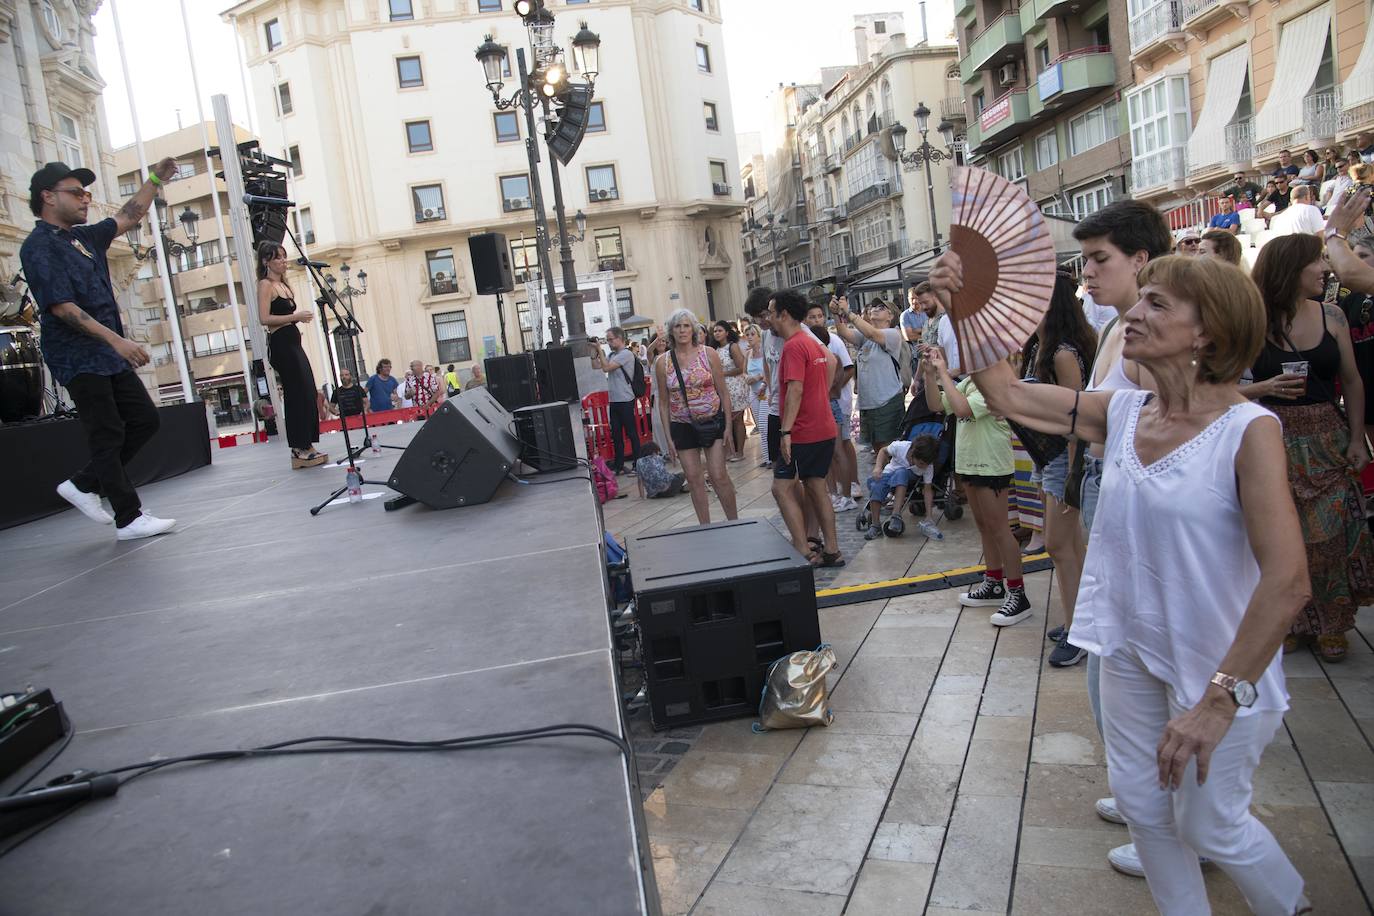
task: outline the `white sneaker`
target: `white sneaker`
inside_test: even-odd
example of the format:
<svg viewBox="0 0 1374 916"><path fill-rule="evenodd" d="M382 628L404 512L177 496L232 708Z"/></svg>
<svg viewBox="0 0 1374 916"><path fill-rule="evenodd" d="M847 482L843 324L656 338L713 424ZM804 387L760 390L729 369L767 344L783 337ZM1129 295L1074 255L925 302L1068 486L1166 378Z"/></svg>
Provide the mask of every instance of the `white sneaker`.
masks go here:
<svg viewBox="0 0 1374 916"><path fill-rule="evenodd" d="M1114 797L1108 797L1096 800L1095 811L1100 818L1108 822L1121 825L1126 825L1126 821L1119 811Z"/></svg>
<svg viewBox="0 0 1374 916"><path fill-rule="evenodd" d="M864 492L858 483L851 483L850 490L850 497L856 501L864 498L865 494Z"/></svg>
<svg viewBox="0 0 1374 916"><path fill-rule="evenodd" d="M1108 854L1108 860L1110 865L1119 872L1136 877L1145 877L1145 873L1134 843L1113 848Z"/></svg>
<svg viewBox="0 0 1374 916"><path fill-rule="evenodd" d="M67 501L88 518L102 524L112 524L115 520L103 507L101 499L98 494L84 492L78 489L70 479L58 485L56 489L57 494Z"/></svg>
<svg viewBox="0 0 1374 916"><path fill-rule="evenodd" d="M128 525L117 529L116 534L118 540L135 540L159 535L170 531L176 524L175 519L161 519L143 512L141 515Z"/></svg>
<svg viewBox="0 0 1374 916"><path fill-rule="evenodd" d="M839 497L835 505L835 511L840 512L844 512L854 510L858 508L858 503L850 497Z"/></svg>

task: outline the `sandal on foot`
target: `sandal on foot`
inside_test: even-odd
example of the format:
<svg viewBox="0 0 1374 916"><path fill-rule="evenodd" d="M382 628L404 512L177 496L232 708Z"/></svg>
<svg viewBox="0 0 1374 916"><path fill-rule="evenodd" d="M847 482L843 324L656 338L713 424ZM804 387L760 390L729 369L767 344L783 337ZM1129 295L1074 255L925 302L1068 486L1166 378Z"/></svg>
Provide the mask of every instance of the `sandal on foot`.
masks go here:
<svg viewBox="0 0 1374 916"><path fill-rule="evenodd" d="M296 450L292 450L292 469L300 469L314 467L325 463L328 459L328 455L311 450L306 454L302 455Z"/></svg>
<svg viewBox="0 0 1374 916"><path fill-rule="evenodd" d="M1324 661L1337 662L1344 660L1348 650L1348 641L1346 636L1342 634L1317 636L1317 643L1320 655Z"/></svg>
<svg viewBox="0 0 1374 916"><path fill-rule="evenodd" d="M1294 635L1289 635L1284 637L1282 645L1282 651L1284 655L1290 654L1298 650L1301 646L1301 642L1298 636Z"/></svg>
<svg viewBox="0 0 1374 916"><path fill-rule="evenodd" d="M813 562L813 566L820 568L836 568L843 567L847 564L840 552L830 553L826 553L822 550L816 558L817 562Z"/></svg>

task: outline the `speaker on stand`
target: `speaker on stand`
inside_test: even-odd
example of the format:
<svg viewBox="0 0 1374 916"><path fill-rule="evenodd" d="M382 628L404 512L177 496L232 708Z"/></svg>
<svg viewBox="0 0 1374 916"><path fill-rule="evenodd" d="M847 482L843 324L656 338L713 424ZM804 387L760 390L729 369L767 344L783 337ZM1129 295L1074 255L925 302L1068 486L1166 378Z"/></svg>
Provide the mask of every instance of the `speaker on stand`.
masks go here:
<svg viewBox="0 0 1374 916"><path fill-rule="evenodd" d="M538 386L538 403L549 404L558 402L571 403L581 401L571 347L559 346L536 350L533 354Z"/></svg>
<svg viewBox="0 0 1374 916"><path fill-rule="evenodd" d="M472 262L476 290L479 295L496 295L502 348L508 354L510 350L507 340L505 315L502 294L514 292L515 282L510 256L510 251L505 235L498 233L490 232L470 236L468 240L470 257Z"/></svg>

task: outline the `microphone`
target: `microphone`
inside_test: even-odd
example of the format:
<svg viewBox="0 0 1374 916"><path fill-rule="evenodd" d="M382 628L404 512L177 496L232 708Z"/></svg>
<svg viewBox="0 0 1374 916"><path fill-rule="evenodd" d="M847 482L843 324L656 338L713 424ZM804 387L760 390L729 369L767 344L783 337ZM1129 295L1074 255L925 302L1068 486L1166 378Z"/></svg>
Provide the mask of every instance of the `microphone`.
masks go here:
<svg viewBox="0 0 1374 916"><path fill-rule="evenodd" d="M294 202L286 199L280 198L262 196L251 194L243 194L243 202L248 205L286 207L295 207Z"/></svg>
<svg viewBox="0 0 1374 916"><path fill-rule="evenodd" d="M301 266L305 266L316 269L324 269L330 266L328 263L319 261L310 260L305 257L300 257L296 259L296 263Z"/></svg>

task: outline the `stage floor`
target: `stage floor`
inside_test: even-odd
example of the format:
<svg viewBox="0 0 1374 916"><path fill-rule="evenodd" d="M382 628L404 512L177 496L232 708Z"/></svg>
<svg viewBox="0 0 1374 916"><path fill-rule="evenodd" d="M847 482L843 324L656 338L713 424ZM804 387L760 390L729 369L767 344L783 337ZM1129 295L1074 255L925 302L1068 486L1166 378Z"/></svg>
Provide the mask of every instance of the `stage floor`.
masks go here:
<svg viewBox="0 0 1374 916"><path fill-rule="evenodd" d="M175 534L128 544L73 511L0 533L0 688L49 687L66 706L78 735L45 779L78 767L96 769L172 756L327 734L436 739L570 722L589 723L624 735L613 671L596 503L585 476L534 489L507 482L487 505L438 513L420 505L385 513L386 487L371 486L362 505L334 504L313 518L308 511L344 480L335 466L292 472L284 442L217 450L211 467L141 489L146 509L179 520ZM358 754L248 760L172 768L130 783L114 798L91 803L0 861L1 913L204 913L639 912L658 907L651 879L642 878L639 798L632 767L606 742L565 738L497 749L441 754ZM368 478L384 481L402 452L389 450L361 465ZM386 427L385 443L403 446L420 426ZM342 436L330 434L322 447L342 455Z"/></svg>

